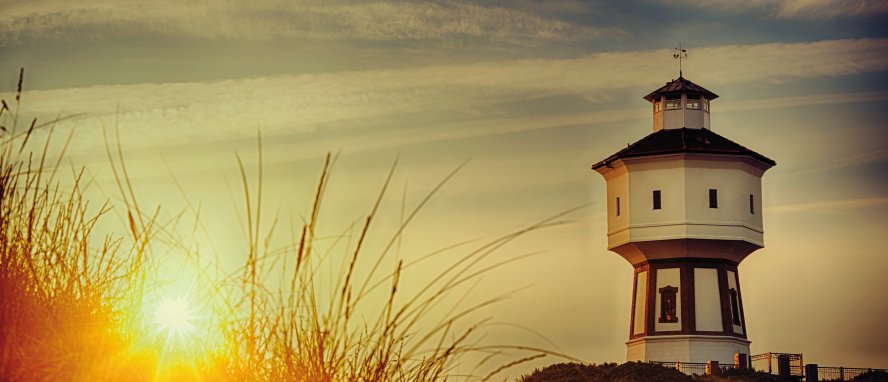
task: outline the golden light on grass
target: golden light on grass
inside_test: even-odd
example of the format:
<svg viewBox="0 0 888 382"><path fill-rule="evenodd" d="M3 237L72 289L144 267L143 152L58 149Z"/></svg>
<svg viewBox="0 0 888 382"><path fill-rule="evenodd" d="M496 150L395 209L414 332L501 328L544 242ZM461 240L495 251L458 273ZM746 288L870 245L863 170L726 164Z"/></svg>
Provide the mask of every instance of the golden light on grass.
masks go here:
<svg viewBox="0 0 888 382"><path fill-rule="evenodd" d="M159 328L169 336L183 336L194 331L194 326L193 321L195 317L189 303L184 296L174 297L169 297L165 298L158 303L155 309L155 322Z"/></svg>
<svg viewBox="0 0 888 382"><path fill-rule="evenodd" d="M566 211L469 249L462 243L418 254L415 260L405 262L395 250L408 224L462 166L449 173L418 202L391 232L375 227L397 164L393 164L366 213L346 230L358 237L354 242L335 240L328 249L318 224L334 158L328 154L322 167L316 191L300 228L279 248L269 243L277 224L263 225L262 146L259 135L256 187L252 187L242 160L236 156L243 186L246 245L237 268L227 269L196 262L187 243L175 236L176 224L165 223L159 209L141 210L124 164L119 139L115 150L106 139L108 157L122 200L113 207L107 202L94 213L83 191L88 184L77 171L66 187L56 178L58 165L47 161L49 134L37 158L25 148L33 129L45 126L32 121L25 132L16 131L19 90L14 108L0 107L0 126L8 126L9 133L0 136L0 279L0 379L38 381L132 380L137 381L229 380L313 382L318 381L446 381L467 354L481 355L478 369L492 357L512 350L535 354L496 368L481 380L488 380L505 369L549 354L580 361L565 355L528 346L483 345L478 332L488 326L487 320L472 322L467 316L506 297L507 293L440 316L431 313L472 281L523 256L484 265L493 253L518 237L532 231L563 224ZM434 254L462 250L445 269L411 292L401 285L402 272ZM109 211L119 212L122 224L103 238L93 230ZM178 259L158 258L170 248L184 252ZM325 264L334 264L328 277L321 277ZM379 236L378 248L367 244ZM339 263L330 262L328 255L336 257Z"/></svg>

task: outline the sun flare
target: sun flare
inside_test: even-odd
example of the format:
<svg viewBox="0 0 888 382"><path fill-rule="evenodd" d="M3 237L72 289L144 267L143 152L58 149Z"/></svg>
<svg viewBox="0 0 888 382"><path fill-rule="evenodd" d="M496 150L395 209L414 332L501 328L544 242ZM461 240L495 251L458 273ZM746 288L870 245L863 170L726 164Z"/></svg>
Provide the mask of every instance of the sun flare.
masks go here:
<svg viewBox="0 0 888 382"><path fill-rule="evenodd" d="M191 308L187 300L181 296L176 298L166 298L159 302L155 311L155 322L159 325L160 329L170 334L181 334L190 332L194 329L193 322L194 316Z"/></svg>

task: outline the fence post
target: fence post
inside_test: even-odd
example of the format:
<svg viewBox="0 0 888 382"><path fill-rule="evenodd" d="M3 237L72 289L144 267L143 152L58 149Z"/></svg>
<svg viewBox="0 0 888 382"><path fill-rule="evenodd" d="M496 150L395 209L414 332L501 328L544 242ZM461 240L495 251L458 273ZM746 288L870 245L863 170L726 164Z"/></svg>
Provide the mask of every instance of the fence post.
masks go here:
<svg viewBox="0 0 888 382"><path fill-rule="evenodd" d="M706 362L706 375L719 375L720 373L719 362L717 361L710 361L712 360Z"/></svg>
<svg viewBox="0 0 888 382"><path fill-rule="evenodd" d="M839 369L839 377L840 381L844 381L844 368L840 366Z"/></svg>
<svg viewBox="0 0 888 382"><path fill-rule="evenodd" d="M806 364L804 368L804 374L806 382L819 382L819 372L817 364Z"/></svg>
<svg viewBox="0 0 888 382"><path fill-rule="evenodd" d="M788 355L784 354L779 354L777 357L777 368L778 370L777 375L784 377L788 377L791 375L790 364L790 360Z"/></svg>
<svg viewBox="0 0 888 382"><path fill-rule="evenodd" d="M735 353L734 356L734 368L741 369L746 369L748 366L747 361L748 359L747 354L741 353Z"/></svg>

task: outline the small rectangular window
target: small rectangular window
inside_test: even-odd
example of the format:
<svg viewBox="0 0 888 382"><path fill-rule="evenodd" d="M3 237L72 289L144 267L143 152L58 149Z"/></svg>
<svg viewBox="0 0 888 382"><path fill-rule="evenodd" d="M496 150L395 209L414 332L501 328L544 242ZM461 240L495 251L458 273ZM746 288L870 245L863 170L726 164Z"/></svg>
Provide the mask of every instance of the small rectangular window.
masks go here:
<svg viewBox="0 0 888 382"><path fill-rule="evenodd" d="M665 109L680 109L681 107L681 100L666 100L665 103Z"/></svg>
<svg viewBox="0 0 888 382"><path fill-rule="evenodd" d="M754 198L753 194L750 194L749 197L749 208L750 214L755 214L754 203Z"/></svg>
<svg viewBox="0 0 888 382"><path fill-rule="evenodd" d="M686 104L688 109L700 109L700 100L696 99L688 99Z"/></svg>
<svg viewBox="0 0 888 382"><path fill-rule="evenodd" d="M718 208L717 193L717 189L709 189L709 208Z"/></svg>
<svg viewBox="0 0 888 382"><path fill-rule="evenodd" d="M661 209L661 191L659 190L654 190L653 193L653 210L657 210Z"/></svg>
<svg viewBox="0 0 888 382"><path fill-rule="evenodd" d="M710 109L710 104L708 99L704 99L703 102L703 106L705 111L709 111Z"/></svg>
<svg viewBox="0 0 888 382"><path fill-rule="evenodd" d="M654 105L654 112L658 112L662 111L662 103L660 102L655 102Z"/></svg>
<svg viewBox="0 0 888 382"><path fill-rule="evenodd" d="M621 212L620 202L620 198L618 196L616 199L616 216L620 216Z"/></svg>

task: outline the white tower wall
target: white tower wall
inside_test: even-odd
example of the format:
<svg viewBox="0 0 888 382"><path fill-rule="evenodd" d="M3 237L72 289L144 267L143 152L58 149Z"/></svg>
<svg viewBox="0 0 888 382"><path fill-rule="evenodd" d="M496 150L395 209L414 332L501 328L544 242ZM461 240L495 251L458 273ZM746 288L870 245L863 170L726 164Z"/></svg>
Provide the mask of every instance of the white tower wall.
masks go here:
<svg viewBox="0 0 888 382"><path fill-rule="evenodd" d="M697 335L666 335L664 336L653 336L627 341L627 361L672 361L704 363L710 360L729 365L734 363L734 353L750 354L750 341L741 338Z"/></svg>
<svg viewBox="0 0 888 382"><path fill-rule="evenodd" d="M733 254L733 260L738 262L752 251L764 245L761 212L761 177L765 169L753 160L742 157L711 156L694 154L674 154L655 157L630 158L614 163L613 168L602 171L607 181L608 213L608 248L622 254L633 264L652 259L688 255L688 251L696 251L699 257L723 256L719 253L706 253L714 248L706 247L707 242L696 243L696 248L684 247L660 247L661 251L641 249L642 243L666 240L695 239L737 241L746 243ZM709 189L717 189L717 208L709 208ZM653 190L660 190L660 209L653 209ZM616 210L616 198L620 199L620 215ZM753 198L753 209L749 208L749 195Z"/></svg>
<svg viewBox="0 0 888 382"><path fill-rule="evenodd" d="M710 268L694 268L694 275L695 280L694 289L695 293L696 331L722 331L722 309L718 283L717 270Z"/></svg>

